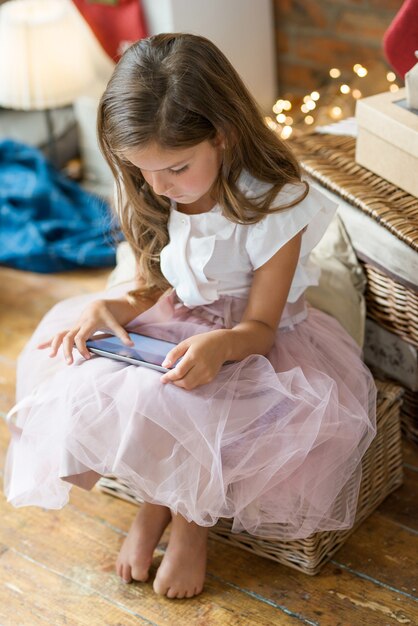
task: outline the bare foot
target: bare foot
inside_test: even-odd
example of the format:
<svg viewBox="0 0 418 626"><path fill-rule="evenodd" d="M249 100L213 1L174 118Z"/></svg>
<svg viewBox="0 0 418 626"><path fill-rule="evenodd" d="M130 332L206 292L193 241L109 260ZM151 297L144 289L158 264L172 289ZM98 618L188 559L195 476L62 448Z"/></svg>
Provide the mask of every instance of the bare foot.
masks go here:
<svg viewBox="0 0 418 626"><path fill-rule="evenodd" d="M139 509L121 548L116 563L116 573L121 577L124 582L129 583L132 579L144 582L148 579L148 573L152 560L154 551L166 527L171 520L171 514L169 508L162 506L148 503L144 503Z"/></svg>
<svg viewBox="0 0 418 626"><path fill-rule="evenodd" d="M208 529L189 522L180 515L173 515L171 533L167 549L157 573L153 586L155 592L161 595L165 595L169 598L190 598L200 593L203 589L206 567L207 543Z"/></svg>

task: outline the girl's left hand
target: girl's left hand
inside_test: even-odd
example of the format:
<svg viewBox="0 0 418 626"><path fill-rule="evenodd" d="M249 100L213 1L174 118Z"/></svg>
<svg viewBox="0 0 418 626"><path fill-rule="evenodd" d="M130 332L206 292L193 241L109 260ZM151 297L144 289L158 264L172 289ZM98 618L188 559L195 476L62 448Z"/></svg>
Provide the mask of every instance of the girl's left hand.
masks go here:
<svg viewBox="0 0 418 626"><path fill-rule="evenodd" d="M193 336L181 342L167 354L166 358L162 364L165 367L169 367L181 357L183 357L176 367L163 375L161 378L162 383L172 383L179 387L189 390L209 382L216 376L222 365L227 359L227 343L224 329L207 332Z"/></svg>

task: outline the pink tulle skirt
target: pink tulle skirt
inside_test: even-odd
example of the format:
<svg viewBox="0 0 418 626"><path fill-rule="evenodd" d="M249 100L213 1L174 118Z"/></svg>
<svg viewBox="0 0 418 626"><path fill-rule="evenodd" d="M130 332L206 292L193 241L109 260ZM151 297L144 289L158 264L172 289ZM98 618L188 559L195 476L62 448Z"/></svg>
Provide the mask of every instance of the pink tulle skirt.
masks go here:
<svg viewBox="0 0 418 626"><path fill-rule="evenodd" d="M361 360L359 348L335 320L316 309L303 307L293 317L287 308L284 315L285 327L278 330L275 345L267 356L252 355L239 362L224 365L214 381L190 391L160 383L160 372L96 356L87 361L80 356L68 367L61 353L53 360L35 345L73 323L87 303L103 294L69 299L55 306L42 321L18 362L17 406L8 415L12 436L6 463L5 490L9 501L15 506L36 505L47 508L61 508L66 504L72 484L90 489L101 475L115 475L128 483L133 492L146 501L165 505L198 525L211 526L221 517L233 518L233 531L287 540L306 537L316 531L348 528L353 524L361 475L361 459L375 434L375 387L373 378ZM131 323L128 329L173 341L237 323L247 303L239 298L225 297L211 305L187 309L172 292Z"/></svg>

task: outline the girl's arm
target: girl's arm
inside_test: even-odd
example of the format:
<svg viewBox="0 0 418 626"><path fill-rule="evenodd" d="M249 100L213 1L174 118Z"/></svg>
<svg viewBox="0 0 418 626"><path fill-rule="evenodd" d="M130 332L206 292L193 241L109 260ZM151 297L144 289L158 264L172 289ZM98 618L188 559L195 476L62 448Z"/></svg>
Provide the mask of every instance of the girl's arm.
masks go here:
<svg viewBox="0 0 418 626"><path fill-rule="evenodd" d="M227 360L241 360L251 354L267 354L273 345L275 338L275 334L285 306L299 257L302 237L302 231L289 241L272 257L263 265L255 271L247 305L240 323L232 329L223 331L225 335L225 343L227 350Z"/></svg>
<svg viewBox="0 0 418 626"><path fill-rule="evenodd" d="M267 354L274 343L275 335L287 298L300 254L302 231L288 242L271 258L262 266L255 271L247 306L240 323L232 329L223 329L215 330L193 336L181 342L169 352L163 366L170 367L178 358L183 357L176 367L161 377L163 383L173 383L178 386L189 390L211 381L216 375L225 361L239 361L252 354Z"/></svg>
<svg viewBox="0 0 418 626"><path fill-rule="evenodd" d="M55 357L62 344L65 359L69 365L73 362L73 350L75 345L84 358L89 359L91 355L86 346L86 342L96 330L108 330L118 337L125 345L134 345L124 327L137 316L154 305L163 292L156 290L149 298L136 300L125 294L118 298L106 299L99 299L92 302L85 308L79 319L72 328L63 330L57 333L47 341L37 346L41 349L50 348L50 357ZM141 278L137 278L132 290L142 287L145 283Z"/></svg>

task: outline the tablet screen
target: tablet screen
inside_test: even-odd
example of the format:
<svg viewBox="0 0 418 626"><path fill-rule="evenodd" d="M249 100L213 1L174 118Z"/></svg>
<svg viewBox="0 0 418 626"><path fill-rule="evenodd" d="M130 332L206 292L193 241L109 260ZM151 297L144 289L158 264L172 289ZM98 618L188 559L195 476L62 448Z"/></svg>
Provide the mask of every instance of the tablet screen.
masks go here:
<svg viewBox="0 0 418 626"><path fill-rule="evenodd" d="M155 365L161 365L169 351L177 345L167 341L158 339L135 333L128 333L135 345L133 347L124 345L119 338L111 335L106 335L88 340L86 344L88 348L96 348L119 356L132 358L137 360Z"/></svg>

